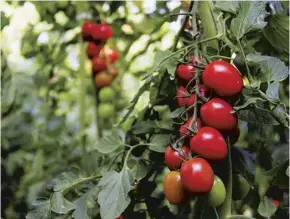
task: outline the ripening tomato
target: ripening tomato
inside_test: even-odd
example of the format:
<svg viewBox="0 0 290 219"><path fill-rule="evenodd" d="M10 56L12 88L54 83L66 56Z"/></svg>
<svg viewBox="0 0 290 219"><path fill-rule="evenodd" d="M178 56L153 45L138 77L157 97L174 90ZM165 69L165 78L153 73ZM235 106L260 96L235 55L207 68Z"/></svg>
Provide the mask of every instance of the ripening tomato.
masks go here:
<svg viewBox="0 0 290 219"><path fill-rule="evenodd" d="M188 196L187 191L185 191L183 185L181 181L181 177L179 172L175 171L172 171L168 173L168 174L165 178L163 183L164 189L164 193L167 200L172 204L181 204L185 201Z"/></svg>
<svg viewBox="0 0 290 219"><path fill-rule="evenodd" d="M104 119L107 118L111 118L114 114L114 105L110 103L102 103L98 105L98 115L99 117Z"/></svg>
<svg viewBox="0 0 290 219"><path fill-rule="evenodd" d="M232 196L233 200L243 200L248 194L250 190L250 184L248 182L242 175L238 174L234 174L233 177L233 183Z"/></svg>
<svg viewBox="0 0 290 219"><path fill-rule="evenodd" d="M107 65L106 60L101 58L102 57L96 56L92 59L92 66L93 70L95 73L103 71L107 69Z"/></svg>
<svg viewBox="0 0 290 219"><path fill-rule="evenodd" d="M271 202L278 208L280 204L279 201L272 199L271 198Z"/></svg>
<svg viewBox="0 0 290 219"><path fill-rule="evenodd" d="M223 96L230 97L228 96L233 96L240 93L242 91L243 87L243 80L239 72L234 66L229 63L222 60L217 60L208 64L204 70L202 74L202 79L206 86L214 90L218 95Z"/></svg>
<svg viewBox="0 0 290 219"><path fill-rule="evenodd" d="M195 67L194 67L190 64L181 64L179 65L178 66L176 72L178 78L182 79L186 81L190 81L195 75Z"/></svg>
<svg viewBox="0 0 290 219"><path fill-rule="evenodd" d="M181 86L179 86L177 90L176 97L178 106L180 107L188 105L187 104L187 98L189 95L185 87Z"/></svg>
<svg viewBox="0 0 290 219"><path fill-rule="evenodd" d="M89 21L85 21L82 26L82 28L81 32L83 40L88 41L92 40L92 36L91 35L94 24L93 22Z"/></svg>
<svg viewBox="0 0 290 219"><path fill-rule="evenodd" d="M95 77L95 83L97 88L102 88L110 85L113 79L113 76L110 74L105 72L102 72L98 73Z"/></svg>
<svg viewBox="0 0 290 219"><path fill-rule="evenodd" d="M184 144L180 150L180 151L175 150L170 146L167 147L165 153L165 162L170 170L175 170L180 168L184 160L186 160L187 156L191 155L190 154L190 149L185 145Z"/></svg>
<svg viewBox="0 0 290 219"><path fill-rule="evenodd" d="M115 50L111 47L106 47L108 48L104 48L104 50L102 52L102 56L107 58L111 63L113 63L118 60L119 56L119 52Z"/></svg>
<svg viewBox="0 0 290 219"><path fill-rule="evenodd" d="M190 131L188 129L193 118L192 116L191 118L190 118L182 125L180 127L179 131L181 136L189 134ZM194 126L197 132L198 131L199 131L203 125L203 124L200 118L196 118L196 121L194 122Z"/></svg>
<svg viewBox="0 0 290 219"><path fill-rule="evenodd" d="M224 184L221 179L217 176L215 174L214 179L214 183L209 193L208 194L208 204L213 207L216 207L222 204L224 201L226 197L226 189Z"/></svg>
<svg viewBox="0 0 290 219"><path fill-rule="evenodd" d="M236 113L232 113L233 109L234 110L232 106L228 103L222 99L218 98L213 98L207 102L202 105L200 109L200 115L202 120L206 125L211 126L217 129L222 131L229 130L236 128L238 124L237 115Z"/></svg>
<svg viewBox="0 0 290 219"><path fill-rule="evenodd" d="M99 55L102 48L101 46L96 44L96 43L91 41L91 42L88 43L86 52L88 57L91 58L95 57L93 56L97 56Z"/></svg>
<svg viewBox="0 0 290 219"><path fill-rule="evenodd" d="M214 175L212 167L210 165L205 159L201 158L193 158L183 163L181 168L180 171L181 175L181 179L185 189L193 193L200 194L209 192L213 185L214 181Z"/></svg>
<svg viewBox="0 0 290 219"><path fill-rule="evenodd" d="M233 145L238 141L240 134L240 130L238 125L237 127L231 130L222 132L223 135L227 142L227 140L228 136L231 144L232 145Z"/></svg>
<svg viewBox="0 0 290 219"><path fill-rule="evenodd" d="M112 27L108 24L97 24L93 25L93 26L91 34L94 40L101 40L105 41L112 37L113 33Z"/></svg>
<svg viewBox="0 0 290 219"><path fill-rule="evenodd" d="M212 160L221 160L226 158L227 154L227 145L222 135L219 131L214 128L210 127L202 127L198 132L197 134L193 136L190 140L190 147L192 152L196 154L200 155L205 158Z"/></svg>

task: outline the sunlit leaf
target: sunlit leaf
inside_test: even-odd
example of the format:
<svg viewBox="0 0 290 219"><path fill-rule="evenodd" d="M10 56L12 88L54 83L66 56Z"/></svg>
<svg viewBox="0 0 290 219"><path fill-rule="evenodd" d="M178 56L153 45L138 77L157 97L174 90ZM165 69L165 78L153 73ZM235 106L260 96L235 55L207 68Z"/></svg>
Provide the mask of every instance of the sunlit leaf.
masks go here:
<svg viewBox="0 0 290 219"><path fill-rule="evenodd" d="M150 150L162 153L165 152L166 148L169 144L171 135L165 134L155 134L151 139L149 144L149 148Z"/></svg>
<svg viewBox="0 0 290 219"><path fill-rule="evenodd" d="M61 192L54 192L51 198L51 210L55 212L55 213L62 214L66 214L72 210L75 209L75 205L64 198Z"/></svg>
<svg viewBox="0 0 290 219"><path fill-rule="evenodd" d="M26 219L50 219L51 217L51 209L50 200L38 200L34 202L33 202L26 217Z"/></svg>

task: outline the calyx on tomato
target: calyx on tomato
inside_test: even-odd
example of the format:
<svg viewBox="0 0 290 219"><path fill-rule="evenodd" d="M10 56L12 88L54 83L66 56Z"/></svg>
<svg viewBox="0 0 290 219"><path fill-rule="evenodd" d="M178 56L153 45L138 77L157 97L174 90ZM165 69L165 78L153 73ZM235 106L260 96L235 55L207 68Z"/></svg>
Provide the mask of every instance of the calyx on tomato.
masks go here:
<svg viewBox="0 0 290 219"><path fill-rule="evenodd" d="M165 153L165 162L170 170L175 170L180 168L182 163L186 160L187 156L190 155L190 149L185 145L183 145L181 149L178 151L179 150L175 150L170 146L167 147Z"/></svg>

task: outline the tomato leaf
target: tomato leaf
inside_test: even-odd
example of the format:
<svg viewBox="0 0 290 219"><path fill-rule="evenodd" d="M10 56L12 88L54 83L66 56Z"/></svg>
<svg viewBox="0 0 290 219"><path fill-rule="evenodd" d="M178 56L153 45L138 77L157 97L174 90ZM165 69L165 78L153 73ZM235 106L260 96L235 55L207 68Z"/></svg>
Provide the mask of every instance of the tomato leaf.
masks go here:
<svg viewBox="0 0 290 219"><path fill-rule="evenodd" d="M82 181L86 178L81 175L81 174L76 171L75 171L71 170L73 171L65 172L62 173L54 179L52 181L53 190L56 192L57 192L64 189L72 184Z"/></svg>
<svg viewBox="0 0 290 219"><path fill-rule="evenodd" d="M96 143L94 147L101 153L106 154L111 153L121 146L124 145L124 142L120 135L116 129L113 129L111 133L103 137L99 140Z"/></svg>
<svg viewBox="0 0 290 219"><path fill-rule="evenodd" d="M284 124L284 126L289 127L289 120L287 120L287 117L286 108L284 104L281 103L277 105L272 109L272 114L277 120L278 121L282 124Z"/></svg>
<svg viewBox="0 0 290 219"><path fill-rule="evenodd" d="M50 219L51 217L51 210L50 199L46 200L37 200L31 204L29 211L26 217L26 219Z"/></svg>
<svg viewBox="0 0 290 219"><path fill-rule="evenodd" d="M172 119L177 118L185 111L185 107L179 107L181 108L177 108L173 111L172 111L170 116Z"/></svg>
<svg viewBox="0 0 290 219"><path fill-rule="evenodd" d="M256 54L249 54L246 56L246 60L251 63L259 66L261 70L261 74L255 75L255 76L259 81L264 82L281 81L287 78L289 73L289 70L281 60L275 57L265 56L260 55Z"/></svg>
<svg viewBox="0 0 290 219"><path fill-rule="evenodd" d="M128 194L133 187L133 182L134 178L133 174L127 166L124 166L120 173L114 171L108 172L104 174L98 185L100 191L98 195L98 203L100 206L100 212L102 219L109 219L116 218L122 214L125 209L126 209L130 202L130 198Z"/></svg>
<svg viewBox="0 0 290 219"><path fill-rule="evenodd" d="M158 152L163 153L165 152L166 148L169 144L171 135L167 134L157 134L153 136L152 136L149 144L148 145L150 150Z"/></svg>
<svg viewBox="0 0 290 219"><path fill-rule="evenodd" d="M147 174L149 166L144 160L140 159L132 159L128 161L131 162L132 168L131 168L133 175L134 173L134 178L138 180L142 179Z"/></svg>
<svg viewBox="0 0 290 219"><path fill-rule="evenodd" d="M258 212L261 216L266 217L270 217L277 211L277 207L265 196L263 201L261 201L258 208Z"/></svg>
<svg viewBox="0 0 290 219"><path fill-rule="evenodd" d="M242 105L237 106L233 107L235 111L240 111L238 110L244 109L251 105L252 104L254 104L258 102L259 101L264 101L262 98L258 97L249 97L251 98L247 98Z"/></svg>
<svg viewBox="0 0 290 219"><path fill-rule="evenodd" d="M78 219L88 219L92 218L92 209L95 208L96 208L96 203L98 190L97 186L93 186L93 187L79 197L75 202L75 210L73 213L73 218Z"/></svg>
<svg viewBox="0 0 290 219"><path fill-rule="evenodd" d="M279 90L280 84L279 82L276 82L268 84L268 88L267 89L266 94L271 101L272 102L279 102L280 98L279 97Z"/></svg>
<svg viewBox="0 0 290 219"><path fill-rule="evenodd" d="M60 192L54 192L51 198L51 210L58 214L66 214L74 209L75 209L75 205L63 197L62 193Z"/></svg>
<svg viewBox="0 0 290 219"><path fill-rule="evenodd" d="M132 132L135 134L142 134L151 132L153 129L157 127L155 123L156 122L152 120L148 120L146 121L141 121L135 124L132 128Z"/></svg>
<svg viewBox="0 0 290 219"><path fill-rule="evenodd" d="M239 6L239 2L237 1L216 1L215 5L216 7L217 8L223 11L231 13L236 14L237 10L237 9Z"/></svg>
<svg viewBox="0 0 290 219"><path fill-rule="evenodd" d="M265 18L267 14L266 13L266 2L260 1L240 1L238 10L239 12L236 18L234 18L231 22L230 28L235 36L239 39L243 37L246 33L253 31L262 29L266 26L267 22L264 21Z"/></svg>
<svg viewBox="0 0 290 219"><path fill-rule="evenodd" d="M268 23L266 27L265 27L263 31L264 35L270 43L275 49L281 53L283 52L287 54L289 54L289 47L288 49L289 43L289 16L288 16L284 14L275 14L268 17Z"/></svg>

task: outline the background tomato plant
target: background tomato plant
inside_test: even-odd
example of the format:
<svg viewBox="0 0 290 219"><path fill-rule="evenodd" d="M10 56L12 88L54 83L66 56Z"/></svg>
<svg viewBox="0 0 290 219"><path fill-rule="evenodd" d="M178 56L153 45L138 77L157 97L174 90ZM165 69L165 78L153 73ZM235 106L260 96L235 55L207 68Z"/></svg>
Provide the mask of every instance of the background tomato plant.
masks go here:
<svg viewBox="0 0 290 219"><path fill-rule="evenodd" d="M4 2L1 11L1 35L3 44L1 50L2 72L1 109L2 121L1 126L2 212L3 218L97 218L110 219L119 217L128 218L217 218L215 209L207 205L205 200L191 198L189 201L177 206L171 204L164 198L163 181L169 171L165 164L164 155L167 146L178 138L180 122L184 119L185 104L176 104L176 67L194 55L194 47L198 49L204 63L220 59L235 65L243 75L244 88L241 95L230 100L239 118L240 138L232 147L227 160L231 160L231 166L226 162L219 164L218 176L223 179L227 195L223 204L216 209L221 219L225 213L231 218L243 215L247 218L271 217L276 218L288 218L289 170L288 166L289 88L289 13L288 2L219 2L204 1L195 8L194 3L158 1L149 5L146 1L126 2L122 1L100 2L57 1L53 2ZM80 37L81 26L86 19L109 24L113 27L113 36L106 44L119 50L119 58L114 65L120 73L111 85L115 93L114 99L104 103L114 105L114 116L102 119L97 112L106 110L100 109L100 98L93 85L90 60L86 58L85 44ZM185 28L188 19L198 19L198 42L192 25Z"/></svg>

